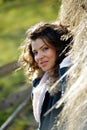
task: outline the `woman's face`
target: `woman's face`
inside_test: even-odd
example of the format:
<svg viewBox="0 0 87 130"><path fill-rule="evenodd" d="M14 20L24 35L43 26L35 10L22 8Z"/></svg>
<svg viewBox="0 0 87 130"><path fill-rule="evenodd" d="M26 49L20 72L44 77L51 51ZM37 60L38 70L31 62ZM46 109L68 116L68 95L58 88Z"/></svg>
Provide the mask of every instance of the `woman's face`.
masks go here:
<svg viewBox="0 0 87 130"><path fill-rule="evenodd" d="M50 46L51 45L47 43L47 44L44 42L39 38L37 39L33 41L32 40L31 48L32 46L32 51L34 55L34 58L38 65L42 70L46 72L50 72L54 69L56 58L56 50Z"/></svg>

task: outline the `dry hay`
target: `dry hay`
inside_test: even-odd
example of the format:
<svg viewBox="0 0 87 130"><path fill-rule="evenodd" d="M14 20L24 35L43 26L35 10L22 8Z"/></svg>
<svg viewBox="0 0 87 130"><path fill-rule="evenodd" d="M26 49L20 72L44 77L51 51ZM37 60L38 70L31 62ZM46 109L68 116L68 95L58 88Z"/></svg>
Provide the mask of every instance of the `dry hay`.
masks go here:
<svg viewBox="0 0 87 130"><path fill-rule="evenodd" d="M57 129L60 130L87 130L87 0L63 0L62 3L59 21L60 19L61 23L69 25L72 30L72 32L74 35L74 43L72 49L72 64L73 62L72 68L69 74L70 78L68 83L68 87L64 96L62 100L66 101L65 102L65 105L63 110L61 114L60 122L57 122Z"/></svg>

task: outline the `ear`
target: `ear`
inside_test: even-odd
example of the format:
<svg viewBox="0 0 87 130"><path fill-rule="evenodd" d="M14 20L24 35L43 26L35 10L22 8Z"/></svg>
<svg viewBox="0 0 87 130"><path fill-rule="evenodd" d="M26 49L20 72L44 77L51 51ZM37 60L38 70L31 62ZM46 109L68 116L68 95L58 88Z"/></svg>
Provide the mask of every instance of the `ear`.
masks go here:
<svg viewBox="0 0 87 130"><path fill-rule="evenodd" d="M65 52L65 56L69 56L71 53L71 51L70 51L66 53Z"/></svg>
<svg viewBox="0 0 87 130"><path fill-rule="evenodd" d="M69 54L69 52L65 53L65 56L68 56Z"/></svg>

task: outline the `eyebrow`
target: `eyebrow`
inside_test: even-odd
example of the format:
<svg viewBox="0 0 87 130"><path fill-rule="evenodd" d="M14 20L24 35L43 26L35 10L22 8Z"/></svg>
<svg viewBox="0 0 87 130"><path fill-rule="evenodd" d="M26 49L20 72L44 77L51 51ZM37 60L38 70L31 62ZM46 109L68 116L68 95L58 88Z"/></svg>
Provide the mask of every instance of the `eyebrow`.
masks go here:
<svg viewBox="0 0 87 130"><path fill-rule="evenodd" d="M44 43L39 49L42 49L45 45ZM37 50L32 50L32 52L35 52Z"/></svg>

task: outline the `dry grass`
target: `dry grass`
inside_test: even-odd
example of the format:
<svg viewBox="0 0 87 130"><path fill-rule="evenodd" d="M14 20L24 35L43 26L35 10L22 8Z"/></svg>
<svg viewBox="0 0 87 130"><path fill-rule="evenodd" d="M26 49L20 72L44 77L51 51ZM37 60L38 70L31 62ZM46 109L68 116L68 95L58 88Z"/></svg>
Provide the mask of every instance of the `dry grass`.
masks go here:
<svg viewBox="0 0 87 130"><path fill-rule="evenodd" d="M72 32L74 35L74 43L72 49L72 61L73 65L72 66L73 68L71 72L70 70L69 76L70 74L70 79L68 83L68 87L64 97L63 98L66 102L64 108L62 112L61 117L60 124L58 121L58 129L61 130L86 130L87 128L87 78L86 80L87 76L87 1L85 0L63 0L62 3L59 21L60 19L61 23L69 25L72 30ZM74 65L76 67L73 67Z"/></svg>

